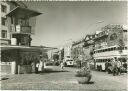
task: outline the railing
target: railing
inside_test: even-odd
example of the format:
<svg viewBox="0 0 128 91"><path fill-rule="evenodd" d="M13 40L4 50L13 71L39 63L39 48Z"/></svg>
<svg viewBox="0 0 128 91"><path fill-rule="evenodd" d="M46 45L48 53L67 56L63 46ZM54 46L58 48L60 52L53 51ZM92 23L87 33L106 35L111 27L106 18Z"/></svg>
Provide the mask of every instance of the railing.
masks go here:
<svg viewBox="0 0 128 91"><path fill-rule="evenodd" d="M11 33L20 33L27 34L31 34L31 26L23 26L18 25L14 26L11 26Z"/></svg>

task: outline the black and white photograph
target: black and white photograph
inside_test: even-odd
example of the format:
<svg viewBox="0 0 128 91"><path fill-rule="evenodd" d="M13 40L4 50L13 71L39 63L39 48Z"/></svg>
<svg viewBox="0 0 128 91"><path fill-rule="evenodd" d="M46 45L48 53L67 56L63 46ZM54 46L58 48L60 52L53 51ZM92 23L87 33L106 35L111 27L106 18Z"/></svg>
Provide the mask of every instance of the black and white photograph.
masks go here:
<svg viewBox="0 0 128 91"><path fill-rule="evenodd" d="M1 0L0 3L0 90L27 90L60 91L124 91L128 91L128 71L127 67L128 63L128 2L124 0L123 1L119 0Z"/></svg>

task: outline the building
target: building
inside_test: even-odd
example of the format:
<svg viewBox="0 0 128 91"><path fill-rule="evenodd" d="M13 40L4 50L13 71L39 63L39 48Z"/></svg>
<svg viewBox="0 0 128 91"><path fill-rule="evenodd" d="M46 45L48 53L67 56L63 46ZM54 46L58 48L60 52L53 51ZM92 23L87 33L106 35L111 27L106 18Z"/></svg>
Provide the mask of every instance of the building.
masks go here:
<svg viewBox="0 0 128 91"><path fill-rule="evenodd" d="M58 61L59 57L59 49L57 48L50 48L47 50L48 58L50 61ZM53 57L56 55L56 58Z"/></svg>
<svg viewBox="0 0 128 91"><path fill-rule="evenodd" d="M71 51L72 45L73 44L69 43L65 45L64 48L64 60L68 59L72 59L71 56Z"/></svg>
<svg viewBox="0 0 128 91"><path fill-rule="evenodd" d="M85 38L75 42L72 45L72 58L77 61L77 60L81 60L90 61L96 68L97 62L100 66L103 63L107 62L105 61L110 61L111 58L115 58L115 57L119 60L123 62L127 60L128 60L128 34L127 29L120 25L114 25L110 24L102 28L100 29L102 30L96 31L96 33L88 35L85 36ZM106 67L103 67L103 71L104 69Z"/></svg>
<svg viewBox="0 0 128 91"><path fill-rule="evenodd" d="M128 56L128 44L127 46L128 41L127 37L128 35L127 30L122 27L124 26L118 25L108 25L104 27L103 27L101 32L100 32L97 34L95 34L95 38L93 39L95 42L94 51L94 55L93 53L94 60L96 63L99 62L103 62L110 61L111 58L116 58L122 62L126 61ZM101 68L104 70L105 68L106 67Z"/></svg>
<svg viewBox="0 0 128 91"><path fill-rule="evenodd" d="M95 35L94 34L92 35L86 35L85 39L84 40L83 50L84 52L84 60L91 61L93 57L91 56L93 56L94 44L94 40L93 39Z"/></svg>
<svg viewBox="0 0 128 91"><path fill-rule="evenodd" d="M41 14L40 12L35 11L28 8L27 7L24 3L20 2L9 1L7 2L1 2L1 8L3 7L2 5L7 5L2 8L6 10L2 10L7 12L1 17L5 17L6 18L5 20L6 24L5 25L2 29L7 31L3 33L1 29L1 32L2 36L6 36L2 42L1 43L1 71L6 73L14 73L12 74L18 73L22 73L31 72L31 65L32 61L34 64L39 60L40 50L40 49L36 47L32 47L31 44L32 39L31 38L32 31L33 27L30 23L32 18L37 16ZM8 9L8 12L7 11Z"/></svg>
<svg viewBox="0 0 128 91"><path fill-rule="evenodd" d="M0 31L1 29L0 34L0 44L3 45L8 45L10 40L10 36L8 26L7 28L6 18L7 20L6 16L7 12L8 14L10 10L10 5L8 5L8 4L4 2L0 2L0 11L1 9L0 16Z"/></svg>
<svg viewBox="0 0 128 91"><path fill-rule="evenodd" d="M80 40L73 42L71 50L72 50L71 54L74 61L81 60L83 60L84 56L83 45L84 47L84 39L80 39Z"/></svg>

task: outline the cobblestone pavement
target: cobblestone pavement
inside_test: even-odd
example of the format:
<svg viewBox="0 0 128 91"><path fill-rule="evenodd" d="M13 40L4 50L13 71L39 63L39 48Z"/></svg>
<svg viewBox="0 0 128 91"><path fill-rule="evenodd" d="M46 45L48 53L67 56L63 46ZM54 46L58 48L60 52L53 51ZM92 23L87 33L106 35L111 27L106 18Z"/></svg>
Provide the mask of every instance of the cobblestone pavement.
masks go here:
<svg viewBox="0 0 128 91"><path fill-rule="evenodd" d="M78 84L77 79L78 78L74 76L77 69L76 68L72 68L68 67L64 69L66 71L62 72L60 68L55 66L53 67L49 67L46 69L53 69L53 72L50 72L38 74L26 74L12 75L8 76L9 78L9 79L1 81L1 89L4 90L9 90L7 89L14 90L74 90L78 91L82 90L91 91L127 91L127 74L123 74L119 76L113 76L104 72L92 71L93 76L91 81L95 82L93 83L95 84Z"/></svg>

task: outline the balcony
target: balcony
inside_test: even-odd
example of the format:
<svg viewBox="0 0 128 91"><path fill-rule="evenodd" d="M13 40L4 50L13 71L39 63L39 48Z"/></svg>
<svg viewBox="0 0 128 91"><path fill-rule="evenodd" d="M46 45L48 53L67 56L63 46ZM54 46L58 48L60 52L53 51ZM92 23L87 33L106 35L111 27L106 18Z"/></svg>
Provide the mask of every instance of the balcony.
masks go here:
<svg viewBox="0 0 128 91"><path fill-rule="evenodd" d="M11 33L16 34L31 34L31 26L23 26L19 25L13 26L12 24L11 29Z"/></svg>

